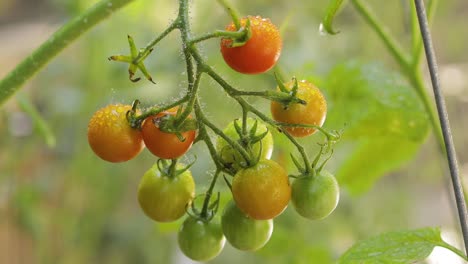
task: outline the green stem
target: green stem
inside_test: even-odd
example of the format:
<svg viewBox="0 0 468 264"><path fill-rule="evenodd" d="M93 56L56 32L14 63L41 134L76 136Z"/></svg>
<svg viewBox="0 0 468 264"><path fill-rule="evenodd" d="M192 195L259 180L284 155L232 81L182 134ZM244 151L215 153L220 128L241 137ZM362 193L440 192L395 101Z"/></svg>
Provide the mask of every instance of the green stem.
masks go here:
<svg viewBox="0 0 468 264"><path fill-rule="evenodd" d="M189 88L190 93L188 94L189 98L188 104L178 119L175 124L176 127L181 125L185 119L189 116L193 109L196 101L198 97L198 90L202 72L198 70L195 78L195 82L191 85L191 84L188 85L193 87Z"/></svg>
<svg viewBox="0 0 468 264"><path fill-rule="evenodd" d="M401 48L391 35L389 34L387 29L383 25L373 14L369 7L360 0L351 0L354 6L357 10L371 27L377 34L383 42L387 48L392 54L402 68L406 71L410 68L410 65L408 57Z"/></svg>
<svg viewBox="0 0 468 264"><path fill-rule="evenodd" d="M147 45L142 52L139 53L137 57L133 60L133 63L138 64L143 57L158 43L170 33L175 29L179 27L179 25L178 20L176 20L167 28L159 35L153 40L149 43Z"/></svg>
<svg viewBox="0 0 468 264"><path fill-rule="evenodd" d="M413 52L413 59L412 61L413 69L419 69L422 60L421 60L423 53L423 44L419 28L419 24L417 18L416 12L414 6L414 1L410 1L412 2L412 30ZM429 24L433 19L434 15L438 5L438 0L430 0L428 6L428 18Z"/></svg>
<svg viewBox="0 0 468 264"><path fill-rule="evenodd" d="M240 29L241 27L239 12L226 0L218 0L218 4L219 2L226 10L230 15L233 20L233 22L236 27L236 29Z"/></svg>
<svg viewBox="0 0 468 264"><path fill-rule="evenodd" d="M428 94L426 90L421 72L419 69L415 69L410 73L406 73L407 77L419 96L427 113L428 113L430 123L432 128L434 132L438 143L438 147L442 153L445 153L445 143L440 126L438 116L433 106L432 101Z"/></svg>
<svg viewBox="0 0 468 264"><path fill-rule="evenodd" d="M419 68L414 66L414 60L409 60L393 38L387 31L382 23L377 19L366 5L360 0L351 0L351 1L361 15L376 33L398 63L403 73L417 93L422 101L425 108L429 116L430 122L437 139L440 150L445 153L445 147L437 116L429 96L426 91L424 83ZM432 2L432 11L436 4ZM418 54L414 55L419 61ZM422 49L422 42L421 44L421 48ZM423 50L417 52L422 52Z"/></svg>
<svg viewBox="0 0 468 264"><path fill-rule="evenodd" d="M52 130L50 126L47 122L41 115L38 110L33 104L26 96L26 95L20 92L15 97L18 104L21 109L28 114L34 123L36 128L39 132L44 138L48 147L53 148L56 144L56 139Z"/></svg>
<svg viewBox="0 0 468 264"><path fill-rule="evenodd" d="M177 161L179 159L175 158L177 159L172 159L171 162L171 164L169 168L169 171L168 176L169 174L172 179L175 176Z"/></svg>
<svg viewBox="0 0 468 264"><path fill-rule="evenodd" d="M447 243L443 242L444 243L439 243L438 246L445 248L451 251L459 256L466 261L468 261L468 257L464 254L464 252L453 246Z"/></svg>
<svg viewBox="0 0 468 264"><path fill-rule="evenodd" d="M222 162L221 161L220 157L218 155L215 147L209 136L205 125L201 120L197 118L198 120L198 133L199 133L198 137L205 142L205 143L214 162L217 169L232 175L231 171L226 171ZM197 102L195 105L195 112L196 116L203 115L201 112L201 108L199 106Z"/></svg>
<svg viewBox="0 0 468 264"><path fill-rule="evenodd" d="M151 108L145 111L140 115L135 118L136 123L137 122L141 122L150 116L156 115L159 113L172 108L181 104L189 100L189 96L187 95L182 98L165 106L158 107L158 106L151 107Z"/></svg>
<svg viewBox="0 0 468 264"><path fill-rule="evenodd" d="M222 138L237 151L239 152L248 164L249 165L253 165L254 163L251 156L250 155L239 143L233 140L221 131L217 126L212 123L203 115L201 111L197 111L197 118L198 118L208 127L216 134Z"/></svg>
<svg viewBox="0 0 468 264"><path fill-rule="evenodd" d="M217 30L217 31L200 36L192 39L189 43L192 44L198 43L208 39L215 38L223 37L228 38L237 39L244 38L246 34L246 31L227 31Z"/></svg>
<svg viewBox="0 0 468 264"><path fill-rule="evenodd" d="M248 110L246 106L242 105L242 133L241 137L243 141L247 134L247 128Z"/></svg>
<svg viewBox="0 0 468 264"><path fill-rule="evenodd" d="M77 38L98 23L113 13L133 0L102 0L77 17L67 23L59 29L45 42L19 64L8 74L0 82L0 106L10 97L29 79L61 51L70 44Z"/></svg>
<svg viewBox="0 0 468 264"><path fill-rule="evenodd" d="M202 218L207 218L208 216L209 203L211 199L212 193L214 189L214 187L217 181L218 177L220 173L220 170L217 170L210 184L209 188L205 194L205 198L203 204L201 215Z"/></svg>

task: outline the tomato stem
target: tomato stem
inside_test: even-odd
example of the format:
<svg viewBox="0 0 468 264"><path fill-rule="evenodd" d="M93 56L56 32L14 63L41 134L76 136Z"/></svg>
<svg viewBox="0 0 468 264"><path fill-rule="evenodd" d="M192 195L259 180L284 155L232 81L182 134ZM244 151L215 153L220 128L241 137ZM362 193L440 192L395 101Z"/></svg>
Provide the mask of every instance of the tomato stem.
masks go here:
<svg viewBox="0 0 468 264"><path fill-rule="evenodd" d="M231 17L233 21L233 22L237 29L240 29L241 27L239 12L226 0L218 0L218 3L222 5L224 7Z"/></svg>
<svg viewBox="0 0 468 264"><path fill-rule="evenodd" d="M208 190L206 191L202 209L200 216L205 219L213 217L214 215L209 212L209 206L213 190L216 183L219 175L221 171L220 170L216 170L216 171L213 178L211 182ZM217 202L219 203L219 199Z"/></svg>

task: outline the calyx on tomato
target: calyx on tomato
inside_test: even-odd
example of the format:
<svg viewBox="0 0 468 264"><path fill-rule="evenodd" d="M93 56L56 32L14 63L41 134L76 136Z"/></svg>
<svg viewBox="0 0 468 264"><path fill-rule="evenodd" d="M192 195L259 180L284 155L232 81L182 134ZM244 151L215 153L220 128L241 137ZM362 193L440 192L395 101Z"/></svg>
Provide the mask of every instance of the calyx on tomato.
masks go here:
<svg viewBox="0 0 468 264"><path fill-rule="evenodd" d="M285 85L285 83L281 80L277 74L275 74L275 78L279 88L280 92L276 95L271 96L271 100L279 102L283 104L284 105L284 109L287 109L291 103L292 104L296 103L299 104L306 105L307 103L306 101L297 97L297 94L299 87L297 80L294 76L292 79L293 83L294 83L292 88L288 89Z"/></svg>
<svg viewBox="0 0 468 264"><path fill-rule="evenodd" d="M232 41L229 46L229 47L233 48L234 47L239 47L245 45L252 35L251 28L251 24L250 19L247 19L246 24L245 26L241 26L238 30L238 32L240 32L244 33L241 37L233 38L232 37Z"/></svg>
<svg viewBox="0 0 468 264"><path fill-rule="evenodd" d="M226 169L227 169L234 173L245 167L251 166L258 162L261 159L270 159L273 151L273 138L266 125L260 121L253 118L247 118L246 123L246 133L243 132L243 128L241 126L241 120L237 119L229 123L223 131L225 135L233 141L237 142L250 156L248 160L233 146L221 137L218 138L216 146L218 152L221 160Z"/></svg>

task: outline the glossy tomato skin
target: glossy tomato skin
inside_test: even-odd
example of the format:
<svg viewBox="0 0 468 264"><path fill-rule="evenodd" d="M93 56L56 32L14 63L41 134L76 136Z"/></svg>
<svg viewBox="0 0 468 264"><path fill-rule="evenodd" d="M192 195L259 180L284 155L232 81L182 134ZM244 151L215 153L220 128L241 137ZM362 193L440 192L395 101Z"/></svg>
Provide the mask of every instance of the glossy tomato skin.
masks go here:
<svg viewBox="0 0 468 264"><path fill-rule="evenodd" d="M241 164L245 164L245 161L241 154L236 150L226 141L220 137L217 140L216 148L226 166L230 166L236 171L242 168ZM256 143L251 146L252 150L252 153L256 158L259 153L261 159L270 159L273 151L273 137L264 123L257 121L257 125L256 136L260 135L268 131L267 135L259 142ZM227 136L235 141L239 141L240 137L236 130L234 126L235 121L231 121L223 131ZM249 118L247 120L247 132L251 129L255 123L255 119ZM243 122L239 119L238 123L241 127Z"/></svg>
<svg viewBox="0 0 468 264"><path fill-rule="evenodd" d="M159 119L166 115L170 115L175 116L177 110L168 110L168 111L159 113L157 115L146 118L142 126L142 133L144 142L147 148L151 153L160 158L167 159L174 159L180 157L188 151L192 145L196 135L196 131L194 130L186 131L181 133L185 140L186 141L181 141L175 134L171 133L162 132L159 128L157 124Z"/></svg>
<svg viewBox="0 0 468 264"><path fill-rule="evenodd" d="M128 161L138 155L144 147L142 136L139 130L131 128L126 118L127 111L131 110L131 105L113 104L100 109L94 113L88 124L88 130L87 134L88 138L88 142L91 148L97 156L104 160L115 163Z"/></svg>
<svg viewBox="0 0 468 264"><path fill-rule="evenodd" d="M219 220L213 219L209 222L203 221L190 216L183 223L178 233L178 243L180 248L185 255L193 260L200 261L207 261L216 257L223 249L226 240L223 234Z"/></svg>
<svg viewBox="0 0 468 264"><path fill-rule="evenodd" d="M273 219L265 220L256 220L249 217L242 212L233 201L231 201L225 206L221 220L222 228L224 234L229 243L234 247L240 250L251 251L255 251L263 247L269 240L273 231Z"/></svg>
<svg viewBox="0 0 468 264"><path fill-rule="evenodd" d="M316 220L325 218L333 212L337 205L339 200L339 186L334 176L326 171L321 171L318 175L295 179L292 185L292 203L296 211L302 216L311 220Z"/></svg>
<svg viewBox="0 0 468 264"><path fill-rule="evenodd" d="M249 16L241 19L241 25L245 26L248 18L250 20L251 26L251 37L243 46L237 47L231 47L232 41L231 39L221 39L221 52L226 63L233 69L241 73L248 74L257 74L265 72L272 68L276 63L281 53L282 45L282 40L278 28L268 19L264 19L259 16ZM236 31L236 26L232 23L226 27L226 31Z"/></svg>
<svg viewBox="0 0 468 264"><path fill-rule="evenodd" d="M284 105L282 103L274 101L271 102L271 111L273 117L276 121L293 124L304 124L322 126L325 120L327 111L327 106L325 98L319 89L310 82L302 80L298 82L298 88L297 97L307 102L306 105L298 104L290 104L287 109L284 109ZM284 127L290 134L296 137L304 137L312 134L316 132L315 128ZM290 90L294 86L294 82L292 80L284 85Z"/></svg>
<svg viewBox="0 0 468 264"><path fill-rule="evenodd" d="M274 161L265 159L259 161L256 165L241 170L236 173L232 182L232 189L233 197L240 210L250 217L257 220L267 220L275 217L282 213L287 206L291 196L291 189L287 173L281 166Z"/></svg>
<svg viewBox="0 0 468 264"><path fill-rule="evenodd" d="M167 176L161 173L161 172L156 164L145 173L140 182L138 189L138 201L145 214L152 219L159 222L168 222L177 220L185 214L186 206L190 204L194 197L195 193L195 184L191 172L187 170L181 174L173 176ZM182 165L178 164L178 169L182 169Z"/></svg>

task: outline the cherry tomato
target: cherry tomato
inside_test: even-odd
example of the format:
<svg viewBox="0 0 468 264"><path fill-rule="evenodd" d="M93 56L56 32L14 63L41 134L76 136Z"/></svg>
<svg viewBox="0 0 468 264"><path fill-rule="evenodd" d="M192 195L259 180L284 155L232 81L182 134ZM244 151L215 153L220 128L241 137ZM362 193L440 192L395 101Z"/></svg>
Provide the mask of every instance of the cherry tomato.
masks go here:
<svg viewBox="0 0 468 264"><path fill-rule="evenodd" d="M181 133L185 140L181 141L175 134L171 133L167 133L160 130L158 126L158 120L166 115L176 116L176 109L172 109L165 112L162 112L154 116L146 118L142 126L142 133L144 142L148 150L156 156L165 159L174 159L179 157L186 153L192 145L195 138L196 132L195 130L186 131Z"/></svg>
<svg viewBox="0 0 468 264"><path fill-rule="evenodd" d="M161 222L166 222L175 221L185 214L186 206L190 204L195 194L195 185L192 175L188 169L179 175L171 176L166 175L161 172L156 164L145 173L140 182L138 189L138 199L140 206L146 215L156 221ZM178 169L182 169L183 165L177 164Z"/></svg>
<svg viewBox="0 0 468 264"><path fill-rule="evenodd" d="M230 201L224 209L221 221L223 233L230 244L234 247L240 250L253 251L260 249L267 243L270 238L273 231L273 219L265 220L256 220L249 217L240 210L233 201Z"/></svg>
<svg viewBox="0 0 468 264"><path fill-rule="evenodd" d="M233 168L237 171L242 168L241 164L246 163L242 155L236 150L226 141L219 136L216 146L217 150L226 166L229 166ZM256 131L255 136L258 136L268 131L267 135L261 140L251 146L253 157L257 157L261 149L260 159L270 159L273 151L273 139L272 135L268 130L265 124L260 121L257 121L257 127ZM236 130L234 126L234 121L232 121L223 131L228 137L236 141L242 145L240 141L240 137ZM254 126L255 120L251 118L247 118L247 132ZM242 121L240 120L236 122L242 127Z"/></svg>
<svg viewBox="0 0 468 264"><path fill-rule="evenodd" d="M282 40L278 28L268 19L264 19L259 16L249 16L241 19L241 24L244 28L248 19L250 20L251 36L249 40L242 46L236 47L231 47L232 43L232 39L223 38L221 41L221 52L226 63L233 69L241 73L248 74L257 74L265 72L272 68L276 63L280 55L282 47ZM232 23L226 27L226 31L237 31L236 26Z"/></svg>
<svg viewBox="0 0 468 264"><path fill-rule="evenodd" d="M320 173L314 176L309 176L301 178L297 178L292 185L292 202L295 209L300 215L311 220L322 219L328 216L337 206L339 199L339 186L334 176L326 171L321 171Z"/></svg>
<svg viewBox="0 0 468 264"><path fill-rule="evenodd" d="M130 105L115 104L113 105L109 105L96 111L90 120L88 126L88 130L87 134L88 138L88 143L95 154L104 160L111 162L122 162L130 160L140 153L144 146L141 134L139 130L131 128L126 118L126 112L132 109Z"/></svg>
<svg viewBox="0 0 468 264"><path fill-rule="evenodd" d="M208 222L192 217L188 217L183 223L178 233L178 244L183 253L192 260L201 261L208 261L219 255L223 248L226 240L222 232L219 221L214 219Z"/></svg>
<svg viewBox="0 0 468 264"><path fill-rule="evenodd" d="M280 165L273 161L264 159L259 161L256 165L238 171L234 177L232 184L232 191L234 199L239 209L252 218L258 220L264 220L271 219L282 213L287 206L291 196L291 190L287 173Z"/></svg>
<svg viewBox="0 0 468 264"><path fill-rule="evenodd" d="M291 104L285 109L282 103L274 101L271 102L271 110L273 118L277 121L292 124L304 124L322 126L326 118L327 106L325 98L318 88L311 83L303 80L298 82L298 86L297 97L305 101L306 105L299 104L297 103ZM296 137L302 137L310 135L316 132L316 128L283 127L291 134ZM295 82L291 81L285 84L286 88L291 89L294 85Z"/></svg>

